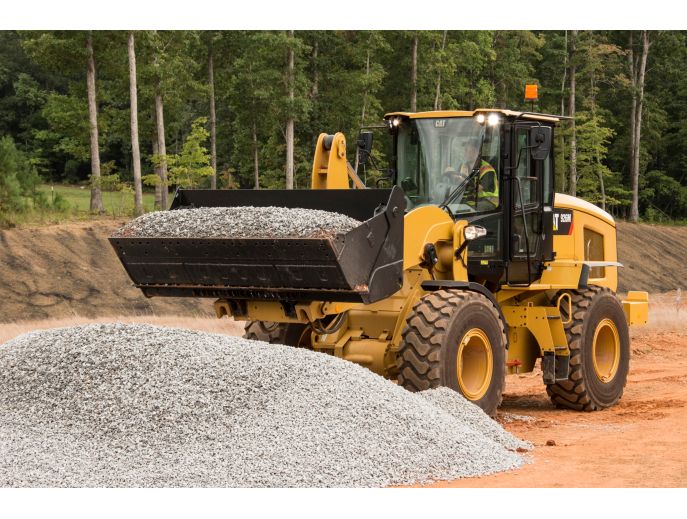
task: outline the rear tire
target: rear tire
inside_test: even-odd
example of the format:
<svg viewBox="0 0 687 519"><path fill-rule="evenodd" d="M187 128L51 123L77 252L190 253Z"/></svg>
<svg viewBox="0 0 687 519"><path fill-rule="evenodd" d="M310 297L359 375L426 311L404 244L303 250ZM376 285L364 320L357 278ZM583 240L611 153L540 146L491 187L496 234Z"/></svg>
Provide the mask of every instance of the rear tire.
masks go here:
<svg viewBox="0 0 687 519"><path fill-rule="evenodd" d="M630 345L629 330L622 306L610 289L590 285L587 289L570 291L572 299L572 320L565 327L570 353L570 369L568 379L547 385L547 392L556 407L568 408L581 411L593 411L610 407L617 403L622 396L628 375L630 358ZM561 304L561 313L564 321L569 319L567 305Z"/></svg>
<svg viewBox="0 0 687 519"><path fill-rule="evenodd" d="M506 337L504 324L496 308L488 298L476 292L453 290L439 290L421 297L408 318L397 360L399 371L398 384L413 392L444 386L457 391L488 413L493 415L500 404L505 383L505 360Z"/></svg>
<svg viewBox="0 0 687 519"><path fill-rule="evenodd" d="M243 338L276 344L280 344L297 347L311 348L311 328L307 325L299 323L282 323L262 321L248 321L245 326Z"/></svg>

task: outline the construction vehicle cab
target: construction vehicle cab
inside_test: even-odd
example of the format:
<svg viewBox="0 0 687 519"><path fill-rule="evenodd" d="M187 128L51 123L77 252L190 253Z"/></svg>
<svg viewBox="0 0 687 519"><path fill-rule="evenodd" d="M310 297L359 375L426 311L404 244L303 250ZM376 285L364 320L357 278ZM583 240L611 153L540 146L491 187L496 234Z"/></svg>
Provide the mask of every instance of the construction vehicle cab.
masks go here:
<svg viewBox="0 0 687 519"><path fill-rule="evenodd" d="M394 182L404 189L408 211L426 205L435 205L445 209L455 220L463 219L486 230L486 235L470 242L468 248L467 263L469 279L489 287L494 292L501 284L526 285L538 278L545 262L553 260L554 170L551 146L556 118L531 114L516 114L508 111L479 110L472 112L454 112L394 113L386 116L393 139L393 148L391 169Z"/></svg>
<svg viewBox="0 0 687 519"><path fill-rule="evenodd" d="M111 237L111 242L131 278L146 296L206 297L215 299L216 316L246 321L245 337L312 349L358 363L414 392L447 385L492 414L500 404L506 374L532 371L538 358L547 390L555 406L592 411L613 405L621 397L629 368L630 342L628 326L647 321L648 299L645 292L630 292L622 303L616 296L618 267L615 223L610 215L586 201L555 193L553 137L557 116L495 109L473 111L397 112L385 116L392 141L389 174L392 188L367 190L347 160L346 141L342 134L320 134L314 154L311 190L178 191L171 207L278 206L335 211L360 220L360 226L333 238L217 239ZM358 139L368 154L371 138Z"/></svg>

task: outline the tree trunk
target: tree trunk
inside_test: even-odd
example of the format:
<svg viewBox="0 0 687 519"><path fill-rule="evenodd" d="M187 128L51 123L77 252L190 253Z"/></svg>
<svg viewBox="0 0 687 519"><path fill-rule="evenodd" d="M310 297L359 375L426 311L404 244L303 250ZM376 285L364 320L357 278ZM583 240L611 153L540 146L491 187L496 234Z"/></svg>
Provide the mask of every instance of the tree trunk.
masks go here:
<svg viewBox="0 0 687 519"><path fill-rule="evenodd" d="M288 87L289 109L290 113L287 120L286 127L286 189L293 189L294 178L294 127L295 123L292 111L295 92L294 81L294 50L290 42L288 52ZM294 30L288 31L289 38L294 38Z"/></svg>
<svg viewBox="0 0 687 519"><path fill-rule="evenodd" d="M257 131L256 120L254 118L252 127L252 144L253 150L254 172L254 189L260 189L259 178L259 159L258 148ZM255 116L255 112L253 112L253 117Z"/></svg>
<svg viewBox="0 0 687 519"><path fill-rule="evenodd" d="M411 58L412 62L411 69L411 90L410 111L414 113L417 109L417 61L418 41L418 37L416 34L413 38L412 43Z"/></svg>
<svg viewBox="0 0 687 519"><path fill-rule="evenodd" d="M643 113L644 91L646 68L650 44L648 30L642 30L642 52L637 80L637 89L636 94L637 98L636 109L636 120L634 126L634 143L635 147L633 160L632 177L632 201L630 215L630 220L636 223L639 219L638 195L640 168L641 134L642 119Z"/></svg>
<svg viewBox="0 0 687 519"><path fill-rule="evenodd" d="M631 106L630 129L629 165L629 174L631 184L634 177L634 160L636 152L636 144L635 140L636 136L635 129L636 122L637 100L636 92L637 86L637 73L638 67L634 50L633 31L630 31L629 38L629 45L628 60L631 85L631 95L632 101Z"/></svg>
<svg viewBox="0 0 687 519"><path fill-rule="evenodd" d="M318 60L319 42L316 40L314 44L312 53L313 67L313 73L311 93L311 98L316 98L319 93L319 83Z"/></svg>
<svg viewBox="0 0 687 519"><path fill-rule="evenodd" d="M594 142L594 150L595 169L598 177L601 199L601 209L606 210L605 182L604 181L600 154L599 149L600 142ZM596 104L596 66L592 66L590 72L590 96L592 120L595 126L597 125ZM594 33L590 30L590 36Z"/></svg>
<svg viewBox="0 0 687 519"><path fill-rule="evenodd" d="M99 145L96 94L95 64L93 48L92 33L89 32L87 40L88 65L87 70L87 89L90 135L91 173L91 185L90 212L104 214L104 209L100 184L101 171L100 170Z"/></svg>
<svg viewBox="0 0 687 519"><path fill-rule="evenodd" d="M217 164L216 141L216 121L215 98L214 71L213 53L211 48L209 49L208 68L210 103L210 127L211 161L211 166L213 170L213 173L211 177L211 189L217 189Z"/></svg>
<svg viewBox="0 0 687 519"><path fill-rule="evenodd" d="M161 195L162 192L160 183L155 183L155 193L154 204L155 210L161 210L162 206ZM159 150L157 132L155 128L152 144L153 155L159 155ZM154 173L161 179L161 174L159 165L155 163L154 168Z"/></svg>
<svg viewBox="0 0 687 519"><path fill-rule="evenodd" d="M556 179L558 184L556 188L562 192L565 192L566 188L565 181L565 134L561 131L557 133L560 137L560 155L562 159L561 164L562 167L556 168L559 172ZM568 74L568 31L565 31L565 45L563 55L563 78L561 81L561 115L565 116L565 85Z"/></svg>
<svg viewBox="0 0 687 519"><path fill-rule="evenodd" d="M436 90L434 104L434 110L441 110L441 69L439 69L436 86ZM445 48L447 37L447 31L445 30L443 34L442 44L441 46L442 56Z"/></svg>
<svg viewBox="0 0 687 519"><path fill-rule="evenodd" d="M363 98L363 103L361 117L361 126L365 124L366 113L368 92L366 87ZM371 43L371 36L368 42L368 46L366 60L366 81L369 76L370 72L370 57L371 52L369 46ZM354 168L357 174L359 164L359 149L356 144L355 164Z"/></svg>
<svg viewBox="0 0 687 519"><path fill-rule="evenodd" d="M367 86L366 86L363 98L363 103L361 117L361 125L365 124L366 111L367 105L368 90ZM366 85L370 72L370 49L369 46L367 50L366 61L366 70L365 74L366 80Z"/></svg>
<svg viewBox="0 0 687 519"><path fill-rule="evenodd" d="M165 131L163 101L158 84L158 88L155 97L155 103L156 123L158 142L158 154L161 159L159 167L161 198L161 210L168 210L168 194L167 171Z"/></svg>
<svg viewBox="0 0 687 519"><path fill-rule="evenodd" d="M570 86L569 109L569 115L571 118L571 130L570 157L570 194L576 197L577 179L577 166L576 162L577 158L576 137L576 123L575 119L576 113L576 45L577 31L573 30L571 35L570 48Z"/></svg>
<svg viewBox="0 0 687 519"><path fill-rule="evenodd" d="M597 175L599 182L600 185L601 201L602 206L600 207L604 210L606 210L606 201L605 188L603 176L601 169L597 166Z"/></svg>
<svg viewBox="0 0 687 519"><path fill-rule="evenodd" d="M139 141L138 126L137 78L134 34L131 30L128 36L129 80L130 78L130 114L131 134L132 162L134 182L134 213L136 217L144 213L143 202L141 172L141 165Z"/></svg>
<svg viewBox="0 0 687 519"><path fill-rule="evenodd" d="M566 29L565 33L564 56L564 61L563 76L561 86L561 115L565 115L565 88L568 65L568 33Z"/></svg>

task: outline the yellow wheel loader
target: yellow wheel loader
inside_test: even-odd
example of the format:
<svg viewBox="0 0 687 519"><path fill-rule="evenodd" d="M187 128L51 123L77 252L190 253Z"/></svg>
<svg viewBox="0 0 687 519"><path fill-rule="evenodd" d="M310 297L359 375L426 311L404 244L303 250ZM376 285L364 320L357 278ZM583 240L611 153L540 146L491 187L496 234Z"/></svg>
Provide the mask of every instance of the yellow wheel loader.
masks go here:
<svg viewBox="0 0 687 519"><path fill-rule="evenodd" d="M616 296L618 269L615 223L611 215L578 198L554 193L553 132L559 116L495 109L386 114L385 120L391 139L390 164L385 176L392 188L366 189L346 159L345 136L320 134L315 151L311 190L178 190L171 207L270 206L332 210L359 220L361 225L344 234L323 238L234 239L110 238L113 246L133 281L147 296L214 298L216 315L246 321L245 337L316 350L358 363L414 392L447 385L492 414L501 402L506 374L531 372L539 358L548 394L556 406L589 411L613 406L622 395L629 369L630 343L628 326L646 323L649 301L646 292L629 292L622 303ZM370 134L360 134L360 162L367 162L372 145Z"/></svg>

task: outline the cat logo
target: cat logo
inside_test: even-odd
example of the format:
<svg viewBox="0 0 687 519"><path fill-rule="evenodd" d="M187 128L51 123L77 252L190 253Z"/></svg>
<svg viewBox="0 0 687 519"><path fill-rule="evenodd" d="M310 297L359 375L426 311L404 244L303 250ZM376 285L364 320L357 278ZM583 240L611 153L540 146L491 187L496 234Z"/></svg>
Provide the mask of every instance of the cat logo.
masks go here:
<svg viewBox="0 0 687 519"><path fill-rule="evenodd" d="M571 235L573 228L573 216L572 211L568 210L556 210L553 214L553 235Z"/></svg>

